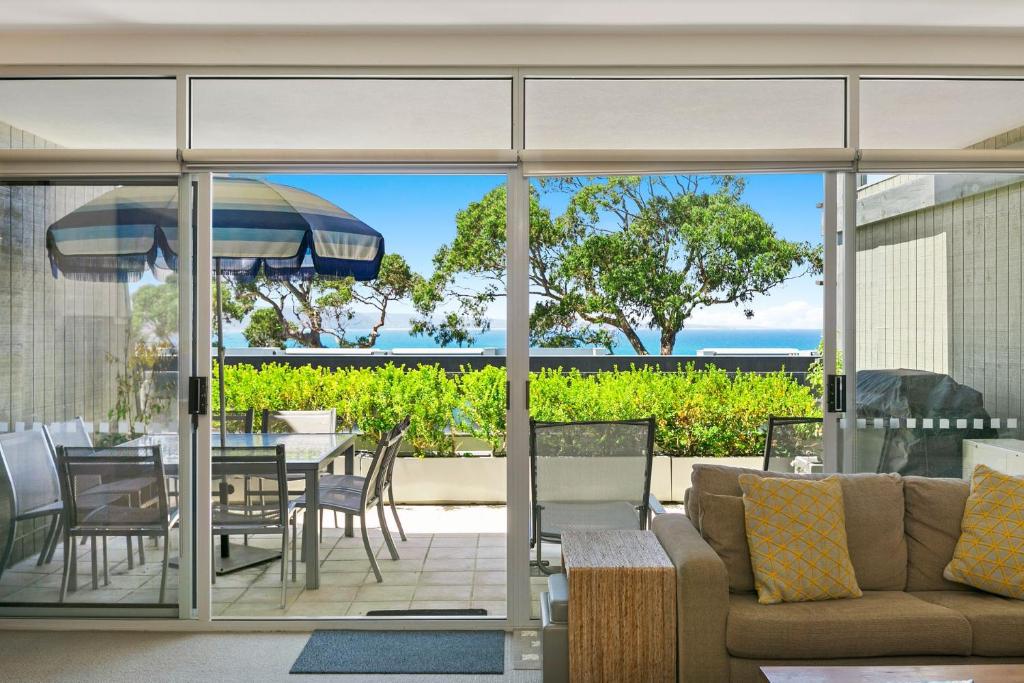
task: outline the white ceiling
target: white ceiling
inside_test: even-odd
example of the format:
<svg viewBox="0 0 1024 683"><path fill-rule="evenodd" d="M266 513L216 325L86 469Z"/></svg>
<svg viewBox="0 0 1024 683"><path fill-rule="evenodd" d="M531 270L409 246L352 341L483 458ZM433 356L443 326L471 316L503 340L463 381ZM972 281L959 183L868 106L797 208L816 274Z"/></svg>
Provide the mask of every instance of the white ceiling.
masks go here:
<svg viewBox="0 0 1024 683"><path fill-rule="evenodd" d="M1024 32L1024 3L1017 0L536 0L4 0L0 31L43 29L219 29L314 29L339 31L476 29L499 30L688 30L693 31L742 30L914 32L959 31Z"/></svg>

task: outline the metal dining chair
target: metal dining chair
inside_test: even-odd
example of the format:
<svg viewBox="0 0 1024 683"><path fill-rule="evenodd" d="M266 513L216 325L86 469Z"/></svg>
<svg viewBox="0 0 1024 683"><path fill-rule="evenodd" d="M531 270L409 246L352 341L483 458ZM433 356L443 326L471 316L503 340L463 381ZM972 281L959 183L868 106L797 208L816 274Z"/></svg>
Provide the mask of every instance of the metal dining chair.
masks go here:
<svg viewBox="0 0 1024 683"><path fill-rule="evenodd" d="M160 537L164 539L159 603L164 602L169 564L170 529L178 522L178 510L169 507L164 470L159 446L122 446L111 448L96 448L59 446L56 453L64 507L64 564L59 601L64 602L77 561L76 539L82 537L92 538L114 536ZM106 580L106 544L104 544L104 571ZM94 585L96 571L94 562Z"/></svg>
<svg viewBox="0 0 1024 683"><path fill-rule="evenodd" d="M56 462L57 447L62 446L92 448L93 444L89 430L81 416L68 421L51 423L44 425L43 430L51 449L53 456ZM53 535L51 546L45 558L39 558L49 564L52 559L58 540L61 536L61 530ZM134 559L131 536L125 536L129 569L134 568ZM138 540L138 550L140 563L145 563L145 552L141 536ZM83 537L81 541L82 546L87 542L95 543L95 537ZM93 493L98 493L103 490L98 490ZM102 543L107 543L105 537ZM63 520L58 525L63 525ZM141 491L136 494L142 495Z"/></svg>
<svg viewBox="0 0 1024 683"><path fill-rule="evenodd" d="M379 482L388 460L396 456L408 425L399 424L380 441L368 468L360 490L334 489L319 489L319 507L323 509L359 516L363 543L372 569L378 583L382 582L382 576L369 541L366 521L369 512L376 505L381 529L390 553L392 560L398 560L399 556L387 526ZM307 504L307 497L303 495L295 500L296 506L305 508Z"/></svg>
<svg viewBox="0 0 1024 683"><path fill-rule="evenodd" d="M212 535L215 540L218 536L235 534L254 535L281 535L281 607L285 608L287 595L287 580L286 571L289 522L292 527L292 580L296 580L296 549L294 516L297 506L289 498L287 486L286 454L284 445L280 444L275 447L220 447L213 449L212 460L213 494L212 507ZM257 477L270 484L256 502L247 496L240 502L232 502L229 494L231 482L248 476ZM216 567L212 571L212 581L216 581Z"/></svg>
<svg viewBox="0 0 1024 683"><path fill-rule="evenodd" d="M300 411L289 410L283 411L264 411L262 417L262 432L267 433L335 433L337 429L337 422L336 409L332 408L324 410Z"/></svg>
<svg viewBox="0 0 1024 683"><path fill-rule="evenodd" d="M272 411L263 411L261 417L261 429L263 433L303 433L312 434L337 433L337 420L336 409L302 411L296 410ZM244 483L247 497L260 496L263 489L263 482L256 477L256 487L252 488L248 480ZM291 474L287 476L289 482L305 482L305 474ZM303 493L303 488L290 491L296 495ZM335 527L338 523L338 519L335 513ZM321 534L323 528L321 512Z"/></svg>
<svg viewBox="0 0 1024 683"><path fill-rule="evenodd" d="M382 501L386 491L389 506L393 516L402 541L407 541L401 521L398 515L393 492L393 475L398 452L401 444L399 442L399 447L382 467L381 473L378 484ZM321 490L332 490L337 489L355 491L361 491L366 477L360 475L328 474L320 478ZM409 427L412 418L408 416L395 427L403 438Z"/></svg>
<svg viewBox="0 0 1024 683"><path fill-rule="evenodd" d="M254 429L254 423L255 413L254 409L250 408L248 410L242 411L227 411L224 416L225 428L225 433L252 433ZM211 424L213 433L219 433L220 429L220 414L218 410L211 413Z"/></svg>
<svg viewBox="0 0 1024 683"><path fill-rule="evenodd" d="M8 567L15 543L19 523L41 518L49 518L50 522L37 563L42 565L55 542L57 531L63 515L64 507L59 479L54 458L42 429L0 434L0 468L9 488L6 539L0 559L0 578Z"/></svg>
<svg viewBox="0 0 1024 683"><path fill-rule="evenodd" d="M783 472L791 473L795 471L823 471L823 437L822 433L823 417L788 417L771 415L767 423L763 465L764 471Z"/></svg>
<svg viewBox="0 0 1024 683"><path fill-rule="evenodd" d="M582 528L611 530L646 529L651 515L662 510L660 504L650 493L651 474L656 426L654 418L624 421L546 422L530 420L530 461L531 465L532 517L530 545L537 552L533 562L543 574L551 573L542 557L542 543L560 543L563 531L570 528Z"/></svg>

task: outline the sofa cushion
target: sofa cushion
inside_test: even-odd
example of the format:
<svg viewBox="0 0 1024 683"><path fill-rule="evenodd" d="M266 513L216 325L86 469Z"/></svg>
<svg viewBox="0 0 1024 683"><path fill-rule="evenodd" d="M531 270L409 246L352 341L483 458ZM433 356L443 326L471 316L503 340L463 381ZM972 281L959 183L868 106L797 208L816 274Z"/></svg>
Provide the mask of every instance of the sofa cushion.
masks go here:
<svg viewBox="0 0 1024 683"><path fill-rule="evenodd" d="M971 493L967 501L959 539L951 561L944 571L945 578L967 584L979 589L1024 601L1024 478L1002 473L979 463L972 474Z"/></svg>
<svg viewBox="0 0 1024 683"><path fill-rule="evenodd" d="M968 482L958 479L944 479L913 476L903 478L906 511L905 524L908 552L907 591L973 590L967 586L943 578L943 571L951 560L961 532L961 523L970 489Z"/></svg>
<svg viewBox="0 0 1024 683"><path fill-rule="evenodd" d="M895 474L855 474L839 475L843 491L848 547L859 587L864 590L904 590L907 580L907 543L904 533L904 505L902 478ZM734 496L743 495L738 480L740 474L753 474L757 476L810 479L818 480L835 475L778 473L710 464L695 464L691 474L692 490L687 502L686 511L691 520L700 520L700 493Z"/></svg>
<svg viewBox="0 0 1024 683"><path fill-rule="evenodd" d="M747 594L731 594L726 637L727 650L735 657L781 659L824 659L846 657L872 657L906 655L970 655L972 641L970 624L964 616L952 610L898 591L872 591L855 600L837 600L825 602L760 605L755 596Z"/></svg>
<svg viewBox="0 0 1024 683"><path fill-rule="evenodd" d="M725 564L729 577L729 588L731 592L751 592L755 590L754 577L746 534L743 501L741 497L702 493L701 510L699 529L703 537Z"/></svg>
<svg viewBox="0 0 1024 683"><path fill-rule="evenodd" d="M940 591L914 592L913 596L960 613L967 619L971 626L972 636L972 654L976 655L997 657L1006 656L1024 656L1024 601L1012 599L976 591L958 591Z"/></svg>

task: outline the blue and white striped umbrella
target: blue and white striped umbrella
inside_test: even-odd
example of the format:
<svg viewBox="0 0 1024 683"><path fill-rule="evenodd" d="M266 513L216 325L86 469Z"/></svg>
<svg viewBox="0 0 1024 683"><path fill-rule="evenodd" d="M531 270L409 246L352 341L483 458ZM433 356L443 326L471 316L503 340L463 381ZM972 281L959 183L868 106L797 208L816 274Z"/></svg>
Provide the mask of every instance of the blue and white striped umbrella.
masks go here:
<svg viewBox="0 0 1024 683"><path fill-rule="evenodd" d="M245 278L262 273L275 280L316 274L368 281L377 276L384 251L383 235L334 204L305 190L257 179L220 177L214 179L213 254L223 271ZM134 281L151 268L176 269L178 255L177 186L121 186L98 197L52 224L47 231L47 248L54 274L61 272L72 279Z"/></svg>

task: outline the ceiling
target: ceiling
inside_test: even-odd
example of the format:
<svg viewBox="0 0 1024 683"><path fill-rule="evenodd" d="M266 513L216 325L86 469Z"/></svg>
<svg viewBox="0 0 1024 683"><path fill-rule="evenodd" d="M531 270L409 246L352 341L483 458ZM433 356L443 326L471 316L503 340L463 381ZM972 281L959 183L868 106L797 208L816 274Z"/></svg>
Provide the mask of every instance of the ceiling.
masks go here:
<svg viewBox="0 0 1024 683"><path fill-rule="evenodd" d="M234 30L421 31L460 30L521 31L728 31L893 32L922 33L946 31L1008 33L1024 32L1024 3L1012 0L719 0L459 0L5 0L0 31L81 29L104 30Z"/></svg>

